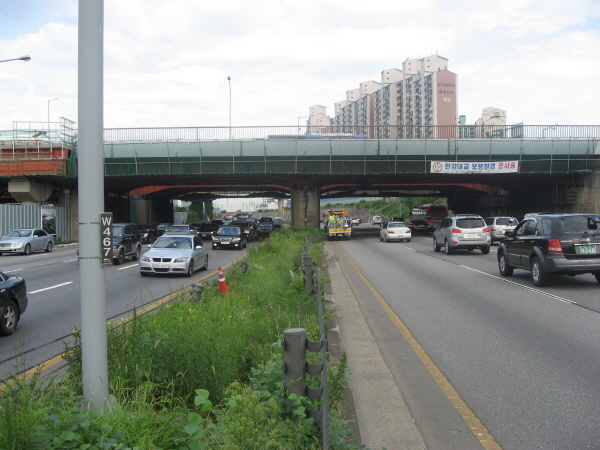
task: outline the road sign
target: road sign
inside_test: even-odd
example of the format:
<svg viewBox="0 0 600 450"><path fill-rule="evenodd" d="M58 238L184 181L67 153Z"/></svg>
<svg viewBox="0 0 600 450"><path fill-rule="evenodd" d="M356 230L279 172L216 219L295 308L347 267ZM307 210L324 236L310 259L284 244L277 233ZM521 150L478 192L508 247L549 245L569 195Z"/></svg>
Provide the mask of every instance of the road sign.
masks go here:
<svg viewBox="0 0 600 450"><path fill-rule="evenodd" d="M113 213L104 212L100 214L101 234L101 266L108 265L112 265L113 261L113 234L112 230L113 218Z"/></svg>

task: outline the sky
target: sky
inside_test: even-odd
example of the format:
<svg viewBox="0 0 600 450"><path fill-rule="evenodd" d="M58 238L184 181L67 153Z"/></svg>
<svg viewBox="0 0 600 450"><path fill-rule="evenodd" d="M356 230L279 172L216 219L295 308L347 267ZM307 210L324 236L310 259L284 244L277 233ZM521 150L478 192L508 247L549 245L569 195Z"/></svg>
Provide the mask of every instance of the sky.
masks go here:
<svg viewBox="0 0 600 450"><path fill-rule="evenodd" d="M600 0L513 0L506 2L427 0L382 0L373 3L355 0L234 0L212 1L186 0L104 0L104 124L105 128L138 127L222 126L253 126L294 125L305 123L310 105L323 105L333 117L335 102L344 100L346 92L369 80L380 81L383 69L400 68L406 58L420 58L436 54L449 59L449 70L458 75L458 111L469 125L477 120L485 107L507 110L507 122L534 125L598 125L599 81L600 66ZM57 122L61 116L77 122L78 0L0 0L0 61L30 54L30 62L12 61L0 64L0 131L13 129L13 122Z"/></svg>
<svg viewBox="0 0 600 450"><path fill-rule="evenodd" d="M600 124L596 110L600 100L597 77L600 72L600 2L596 0L563 0L499 2L426 0L419 1L383 0L373 3L355 0L230 0L218 1L178 0L104 0L104 124L106 128L125 127L228 126L231 100L231 125L294 125L305 122L310 105L325 105L330 116L334 114L334 103L345 99L345 92L368 80L380 81L382 69L401 68L403 60L437 54L449 59L449 69L458 75L458 111L472 124L487 106L507 110L507 123L544 124ZM30 62L13 61L0 64L0 130L12 129L14 121L48 121L64 117L77 122L78 0L0 0L0 60L30 55Z"/></svg>

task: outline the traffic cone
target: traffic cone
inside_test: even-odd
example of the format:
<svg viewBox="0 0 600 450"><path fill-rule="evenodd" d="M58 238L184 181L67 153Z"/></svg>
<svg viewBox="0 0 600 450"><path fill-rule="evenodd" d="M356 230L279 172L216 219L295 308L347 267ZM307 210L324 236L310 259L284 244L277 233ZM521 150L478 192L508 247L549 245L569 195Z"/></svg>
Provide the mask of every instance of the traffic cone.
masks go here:
<svg viewBox="0 0 600 450"><path fill-rule="evenodd" d="M219 267L218 270L218 275L219 291L224 294L229 294L230 292L223 273L221 267Z"/></svg>

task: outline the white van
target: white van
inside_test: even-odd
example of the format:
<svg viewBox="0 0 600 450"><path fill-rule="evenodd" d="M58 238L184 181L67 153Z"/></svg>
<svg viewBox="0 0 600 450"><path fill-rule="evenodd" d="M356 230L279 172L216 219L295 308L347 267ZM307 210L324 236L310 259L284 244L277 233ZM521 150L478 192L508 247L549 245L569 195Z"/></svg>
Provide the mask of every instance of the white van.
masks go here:
<svg viewBox="0 0 600 450"><path fill-rule="evenodd" d="M374 225L381 225L382 221L381 216L377 215L373 216L371 224Z"/></svg>

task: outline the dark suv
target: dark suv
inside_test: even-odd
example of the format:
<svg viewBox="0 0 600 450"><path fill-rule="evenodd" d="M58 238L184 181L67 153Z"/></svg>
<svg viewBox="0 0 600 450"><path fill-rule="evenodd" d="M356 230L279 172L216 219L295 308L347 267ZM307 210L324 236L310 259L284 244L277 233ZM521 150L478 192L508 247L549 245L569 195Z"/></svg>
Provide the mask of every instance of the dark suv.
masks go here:
<svg viewBox="0 0 600 450"><path fill-rule="evenodd" d="M130 257L134 261L138 260L141 252L142 239L141 234L136 224L130 223L114 223L112 227L113 233L113 265L121 265L126 257Z"/></svg>
<svg viewBox="0 0 600 450"><path fill-rule="evenodd" d="M562 214L541 213L528 215L514 230L506 232L507 238L500 244L497 254L500 274L504 276L511 276L514 269L523 269L531 271L531 278L535 286L541 287L547 285L552 274L566 274L571 276L590 273L594 275L596 279L600 284L600 215L590 214Z"/></svg>

